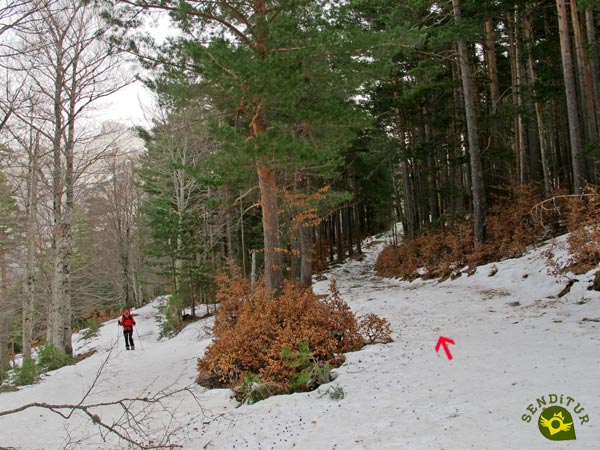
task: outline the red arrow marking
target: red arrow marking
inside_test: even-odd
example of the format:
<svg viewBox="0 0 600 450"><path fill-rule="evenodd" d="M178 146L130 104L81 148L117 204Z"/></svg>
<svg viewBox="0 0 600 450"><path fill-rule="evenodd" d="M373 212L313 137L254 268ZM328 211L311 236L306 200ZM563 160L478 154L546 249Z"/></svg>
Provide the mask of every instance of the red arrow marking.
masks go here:
<svg viewBox="0 0 600 450"><path fill-rule="evenodd" d="M436 345L435 350L437 352L439 351L440 347L441 346L442 346L445 352L448 359L452 361L453 357L448 348L448 344L455 344L454 340L441 336L440 336Z"/></svg>

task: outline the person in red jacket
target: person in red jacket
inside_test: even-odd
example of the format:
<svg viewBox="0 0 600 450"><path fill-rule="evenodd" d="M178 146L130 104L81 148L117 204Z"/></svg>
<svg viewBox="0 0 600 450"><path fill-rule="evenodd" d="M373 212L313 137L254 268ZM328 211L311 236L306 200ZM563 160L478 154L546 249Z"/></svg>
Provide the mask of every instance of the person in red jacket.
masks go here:
<svg viewBox="0 0 600 450"><path fill-rule="evenodd" d="M123 314L121 318L118 322L118 325L123 327L123 332L125 340L126 348L128 350L134 350L135 348L133 338L133 326L137 324L132 316L129 309L125 308L123 311Z"/></svg>

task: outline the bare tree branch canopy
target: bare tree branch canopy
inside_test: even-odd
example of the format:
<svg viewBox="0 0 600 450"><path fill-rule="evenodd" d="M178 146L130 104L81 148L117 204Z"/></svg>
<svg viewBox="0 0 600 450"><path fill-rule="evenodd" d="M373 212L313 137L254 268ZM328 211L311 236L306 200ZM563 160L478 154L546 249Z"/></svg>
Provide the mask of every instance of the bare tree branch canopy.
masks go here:
<svg viewBox="0 0 600 450"><path fill-rule="evenodd" d="M180 395L191 397L193 401L198 407L198 416L206 420L206 412L200 403L193 389L193 385L172 389L168 387L159 390L150 395L144 396L123 398L111 401L93 402L86 401L107 375L105 370L113 355L114 343L99 367L93 380L79 402L75 403L63 403L32 402L8 410L0 411L0 417L19 413L32 408L39 408L51 411L66 420L71 419L76 412L83 414L92 423L98 426L102 432L114 435L136 448L147 449L172 449L179 448L183 446L172 441L179 428L175 417L176 408L168 405L179 404L174 398ZM157 430L152 427L152 423L157 413L168 415L169 424ZM113 419L103 417L103 409L118 406L119 413L115 415L114 410L105 414ZM141 392L148 392L149 386L145 386Z"/></svg>
<svg viewBox="0 0 600 450"><path fill-rule="evenodd" d="M0 3L0 36L7 31L21 25L24 25L33 20L35 20L35 14L44 8L48 7L55 0L38 0L40 1L24 0L15 1L7 0L2 0Z"/></svg>
<svg viewBox="0 0 600 450"><path fill-rule="evenodd" d="M71 341L72 299L71 267L73 214L78 186L77 182L84 172L106 155L109 144L103 149L90 144L95 140L100 142L98 131L90 132L89 113L97 101L115 93L134 80L133 74L123 74L121 67L125 59L120 50L109 42L105 35L106 28L101 20L99 10L91 3L67 0L36 0L30 1L0 3L0 22L6 31L0 44L0 68L6 75L6 81L0 83L5 94L0 96L0 129L10 127L8 141L27 151L32 165L32 148L43 149L51 156L51 167L38 176L37 169L33 172L38 180L49 179L48 187L51 193L52 255L47 340L68 354L72 354ZM36 154L35 166L40 167L41 150ZM24 311L31 311L31 304L24 305ZM29 324L32 318L26 317L23 322ZM30 198L29 205L36 199Z"/></svg>

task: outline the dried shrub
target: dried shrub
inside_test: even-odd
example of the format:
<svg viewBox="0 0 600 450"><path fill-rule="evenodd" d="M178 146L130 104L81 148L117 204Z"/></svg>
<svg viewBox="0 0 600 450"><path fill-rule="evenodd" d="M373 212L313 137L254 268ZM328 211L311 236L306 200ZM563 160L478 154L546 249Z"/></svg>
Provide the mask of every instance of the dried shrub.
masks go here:
<svg viewBox="0 0 600 450"><path fill-rule="evenodd" d="M218 281L220 288L217 294L220 305L217 311L213 328L215 338L204 355L198 362L199 373L197 382L206 387L231 387L242 393L238 397L242 398L252 392L260 396L265 392L279 393L314 387L313 383L303 388L298 376L312 371L316 367L338 367L344 360L343 352L359 350L365 345L365 338L361 336L355 315L341 297L334 281L331 285L331 294L325 298L320 298L310 290L286 282L280 296L276 298L259 282L253 290L248 280L222 277ZM311 366L290 364L290 355L304 354L310 349ZM261 387L260 383L264 384L268 389ZM244 387L244 380L248 381Z"/></svg>
<svg viewBox="0 0 600 450"><path fill-rule="evenodd" d="M385 343L389 343L393 341L391 337L391 326L387 320L371 313L361 317L359 324L359 331L367 344Z"/></svg>
<svg viewBox="0 0 600 450"><path fill-rule="evenodd" d="M587 186L581 196L574 196L569 199L566 219L567 229L570 233L567 240L570 257L568 268L576 273L584 273L596 267L600 261L600 194L597 189Z"/></svg>
<svg viewBox="0 0 600 450"><path fill-rule="evenodd" d="M454 271L468 264L467 257L473 253L473 241L470 223L457 223L437 232L429 232L418 236L413 239L403 241L397 246L388 246L379 254L375 267L378 274L387 277L398 277L411 280L424 276L430 278L448 276Z"/></svg>
<svg viewBox="0 0 600 450"><path fill-rule="evenodd" d="M562 231L568 232L567 242L569 257L565 262L555 260L552 250L547 252L548 263L552 274L558 277L563 276L565 272L570 271L579 274L587 272L597 266L600 262L600 193L597 188L586 186L581 195L558 195L544 202L537 209L543 211L544 215L538 214L547 221L547 217L551 215Z"/></svg>
<svg viewBox="0 0 600 450"><path fill-rule="evenodd" d="M521 256L530 245L540 242L544 237L544 229L531 215L532 207L541 201L542 197L534 186L525 186L509 191L502 197L497 198L495 203L488 211L486 218L487 241L476 249L473 242L473 224L468 221L453 221L441 229L427 232L412 239L403 241L397 246L388 246L380 253L375 266L376 270L380 275L388 277L398 277L411 280L420 277L429 278L450 277L466 265L473 269L479 265L503 259Z"/></svg>

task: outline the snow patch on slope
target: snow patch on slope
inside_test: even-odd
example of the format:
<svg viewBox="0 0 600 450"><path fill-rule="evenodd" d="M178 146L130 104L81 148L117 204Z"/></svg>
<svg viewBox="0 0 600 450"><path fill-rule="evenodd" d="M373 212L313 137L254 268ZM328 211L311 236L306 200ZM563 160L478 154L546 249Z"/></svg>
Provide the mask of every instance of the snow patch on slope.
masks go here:
<svg viewBox="0 0 600 450"><path fill-rule="evenodd" d="M133 311L138 325L139 341L134 352L124 351L116 320L105 323L96 338L86 342L74 341L78 353L95 348L97 353L73 366L50 373L39 384L0 396L0 411L35 401L54 403L78 403L85 394L105 360L104 369L86 402L112 401L126 397L142 397L185 388L189 389L166 399L164 411L155 410L144 422L145 430L157 440L168 434L171 440L187 449L232 449L381 450L547 449L550 444L539 432L536 424L520 420L528 405L540 396L552 393L570 395L583 405L591 420L583 426L576 419L577 440L560 442L561 449L597 450L600 439L600 333L600 292L587 291L593 272L578 277L568 295L556 297L566 283L550 276L545 265L545 248L535 249L522 257L479 267L474 275L442 282L417 280L412 282L379 278L373 271L374 259L390 236L380 236L364 243L365 259L353 260L334 268L315 284L315 292L326 293L331 278L335 278L343 297L358 315L375 313L391 321L395 341L348 354L346 363L337 369L334 383L345 391L345 398L335 401L324 395L329 386L322 386L318 391L271 398L253 405L237 408L229 390L207 391L194 383L197 361L211 341L205 329L207 321L194 322L174 339L158 341L154 303ZM75 448L80 449L127 448L127 444L110 434L102 436L98 427L76 413L68 422L47 410L31 409L15 415L0 417L0 445L29 449ZM454 339L451 361L433 349L440 334ZM119 420L117 408L100 408L100 417ZM565 239L557 240L556 255L564 257ZM493 265L498 272L489 277Z"/></svg>

